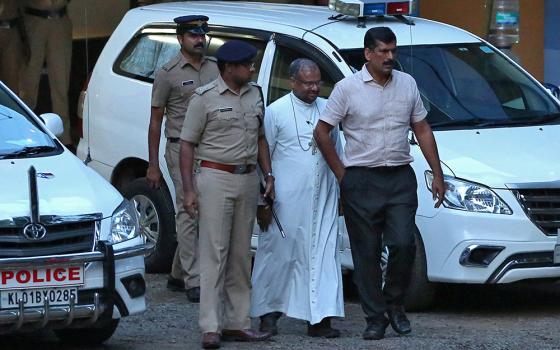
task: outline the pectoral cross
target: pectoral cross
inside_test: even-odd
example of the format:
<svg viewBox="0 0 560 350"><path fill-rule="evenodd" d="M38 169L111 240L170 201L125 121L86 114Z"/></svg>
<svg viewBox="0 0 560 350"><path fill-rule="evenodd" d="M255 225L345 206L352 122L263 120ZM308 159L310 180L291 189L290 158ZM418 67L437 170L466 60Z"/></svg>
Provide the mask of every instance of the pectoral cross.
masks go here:
<svg viewBox="0 0 560 350"><path fill-rule="evenodd" d="M312 155L315 155L317 152L317 148L318 148L316 143L314 139L314 137L309 143L308 145L311 149L312 147Z"/></svg>

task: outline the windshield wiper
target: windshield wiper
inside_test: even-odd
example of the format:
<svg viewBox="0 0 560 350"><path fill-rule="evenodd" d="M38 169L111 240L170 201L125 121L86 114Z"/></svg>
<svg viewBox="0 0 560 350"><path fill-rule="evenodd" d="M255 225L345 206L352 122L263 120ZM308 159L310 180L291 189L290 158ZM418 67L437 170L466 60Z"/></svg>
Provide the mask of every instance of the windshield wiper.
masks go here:
<svg viewBox="0 0 560 350"><path fill-rule="evenodd" d="M43 153L49 152L53 151L57 149L57 147L46 145L42 145L40 146L28 146L9 153L0 154L0 158L3 159L17 158L21 156L33 155Z"/></svg>
<svg viewBox="0 0 560 350"><path fill-rule="evenodd" d="M513 119L497 120L493 122L493 125L497 125L501 126L506 125L514 125L523 126L540 125L545 124L551 122L560 120L560 113L553 113L551 114L545 115L539 118L535 117L532 117Z"/></svg>
<svg viewBox="0 0 560 350"><path fill-rule="evenodd" d="M432 123L430 123L431 127L437 127L458 126L473 126L482 127L490 125L492 125L493 120L487 119L476 118L474 119L473 119L450 120Z"/></svg>

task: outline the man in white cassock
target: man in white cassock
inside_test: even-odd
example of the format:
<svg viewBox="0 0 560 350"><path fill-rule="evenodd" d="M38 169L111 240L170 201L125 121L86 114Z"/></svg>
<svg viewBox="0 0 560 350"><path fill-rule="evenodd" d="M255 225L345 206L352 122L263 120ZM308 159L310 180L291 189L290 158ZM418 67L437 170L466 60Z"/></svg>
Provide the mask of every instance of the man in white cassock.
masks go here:
<svg viewBox="0 0 560 350"><path fill-rule="evenodd" d="M313 130L326 104L326 99L318 98L321 82L320 68L310 59L297 59L290 64L290 77L292 92L271 104L266 111L264 121L265 132L271 154L273 174L275 179L276 198L273 205L287 237L282 237L276 224L264 218L262 208L259 212L258 219L262 230L259 238L252 277L251 317L261 317L260 329L277 333L277 320L282 315L308 321L308 335L318 337L338 337L341 332L331 327L330 317L344 317L341 268L337 245L339 232L338 217L338 205L339 191L337 182L313 140ZM330 135L341 152L339 135L335 127Z"/></svg>

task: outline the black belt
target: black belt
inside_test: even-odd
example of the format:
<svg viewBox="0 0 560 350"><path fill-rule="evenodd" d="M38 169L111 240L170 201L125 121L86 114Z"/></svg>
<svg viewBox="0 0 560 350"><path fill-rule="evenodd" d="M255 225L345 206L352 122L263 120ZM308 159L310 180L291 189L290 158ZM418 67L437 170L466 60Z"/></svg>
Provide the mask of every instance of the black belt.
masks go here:
<svg viewBox="0 0 560 350"><path fill-rule="evenodd" d="M66 7L60 8L62 9L52 11L35 9L34 8L26 7L25 9L25 13L35 16L40 17L47 19L53 19L60 18L64 17L67 13L67 9Z"/></svg>
<svg viewBox="0 0 560 350"><path fill-rule="evenodd" d="M167 139L169 143L178 143L180 140L180 138L176 137L168 137Z"/></svg>
<svg viewBox="0 0 560 350"><path fill-rule="evenodd" d="M405 168L410 166L410 164L403 164L405 165L389 166L368 167L362 166L351 166L346 168L346 170L356 169L360 169L372 171L385 172L390 172Z"/></svg>
<svg viewBox="0 0 560 350"><path fill-rule="evenodd" d="M15 19L4 20L0 20L0 29L9 29L13 28L17 26L19 21L19 18L13 18Z"/></svg>

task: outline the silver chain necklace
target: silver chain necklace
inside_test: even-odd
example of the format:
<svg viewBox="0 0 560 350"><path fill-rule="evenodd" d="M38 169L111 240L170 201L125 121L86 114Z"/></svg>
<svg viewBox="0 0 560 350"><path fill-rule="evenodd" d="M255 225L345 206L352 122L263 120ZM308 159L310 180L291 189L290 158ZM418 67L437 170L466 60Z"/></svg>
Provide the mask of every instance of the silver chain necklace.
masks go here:
<svg viewBox="0 0 560 350"><path fill-rule="evenodd" d="M312 139L308 144L308 148L304 148L301 142L296 115L292 94L290 94L290 100L292 108L293 116L296 129L296 131L299 147L305 152L309 151L312 147L313 149L312 154L315 154L317 148L316 143L313 136ZM315 112L319 113L318 107L316 101L316 99L313 104L314 104L315 109L311 114L310 119L306 119L306 123L311 126L313 127L313 124L311 120L315 114Z"/></svg>

